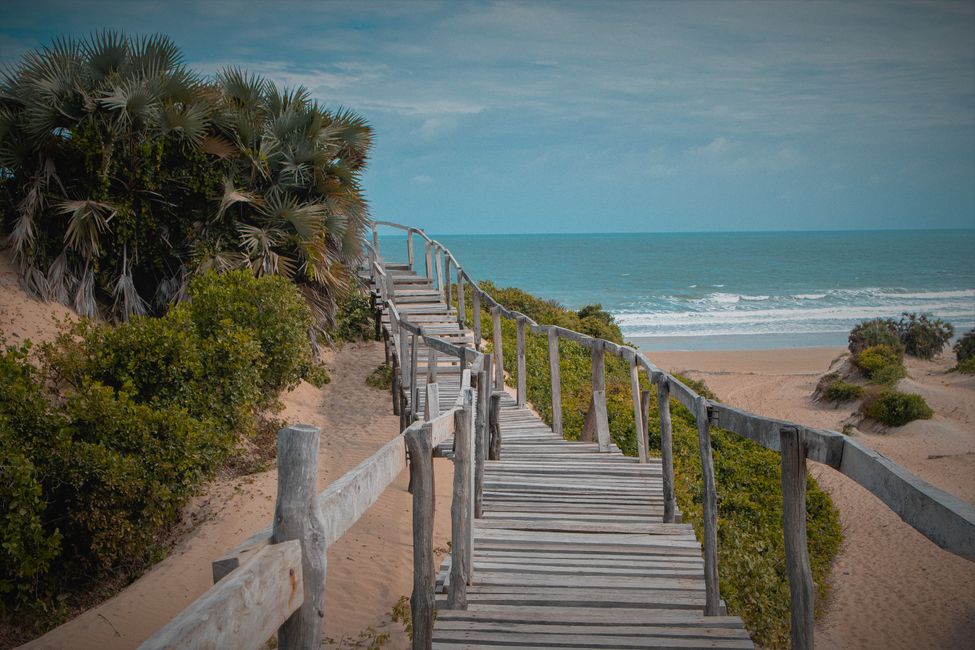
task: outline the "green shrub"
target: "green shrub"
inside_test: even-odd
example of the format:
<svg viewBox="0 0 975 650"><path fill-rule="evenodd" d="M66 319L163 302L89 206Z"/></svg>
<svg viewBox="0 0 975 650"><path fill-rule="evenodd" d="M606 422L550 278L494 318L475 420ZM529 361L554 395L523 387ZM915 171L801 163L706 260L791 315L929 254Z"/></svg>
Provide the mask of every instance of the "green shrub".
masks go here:
<svg viewBox="0 0 975 650"><path fill-rule="evenodd" d="M823 398L827 401L837 403L842 403L851 401L862 398L864 394L864 390L861 386L847 382L837 378L827 383L822 392Z"/></svg>
<svg viewBox="0 0 975 650"><path fill-rule="evenodd" d="M958 363L956 367L957 371L963 374L975 374L975 357L970 357L965 360Z"/></svg>
<svg viewBox="0 0 975 650"><path fill-rule="evenodd" d="M754 639L767 648L788 646L790 596L785 571L781 523L782 517L779 455L735 434L712 428L719 512L719 571L722 595L732 612L742 616ZM702 488L695 419L676 400L672 400L676 493L686 521L693 523L700 538ZM598 320L602 337L621 344L623 338L615 322L606 322L595 305L574 313L553 302L542 300L516 288L499 289L486 282L480 285L506 307L522 312L537 322L557 325L581 332ZM807 495L807 521L811 560L819 602L825 600L830 563L837 553L841 536L838 515L830 500L810 476ZM569 440L578 438L591 397L591 353L579 344L563 340L559 342L564 433ZM605 361L607 408L612 440L629 456L637 455L628 363L607 354ZM547 423L552 423L551 397L546 337L529 333L526 342L528 399ZM505 370L516 377L516 323L501 319ZM649 435L651 448L659 450L660 438L656 400L651 400ZM481 318L484 339L492 340L492 322L486 311ZM702 394L712 395L702 383L680 379ZM650 389L647 378L641 373L641 388Z"/></svg>
<svg viewBox="0 0 975 650"><path fill-rule="evenodd" d="M930 419L934 413L920 394L905 393L889 390L883 392L865 406L864 412L868 417L888 426L901 426L918 419Z"/></svg>
<svg viewBox="0 0 975 650"><path fill-rule="evenodd" d="M905 351L901 340L897 322L889 318L879 318L861 322L852 329L848 337L849 349L854 357L867 348L877 345L886 345L900 355Z"/></svg>
<svg viewBox="0 0 975 650"><path fill-rule="evenodd" d="M246 271L234 271L221 274L211 273L193 280L189 288L191 316L201 336L205 338L219 337L231 327L250 332L259 344L264 362L260 370L260 387L263 395L277 395L280 391L294 388L309 372L313 364L309 335L312 323L309 309L291 283L278 275L258 278Z"/></svg>
<svg viewBox="0 0 975 650"><path fill-rule="evenodd" d="M895 351L885 344L878 344L865 349L854 358L854 362L863 372L866 377L876 383L886 385L892 384L907 374L900 357Z"/></svg>
<svg viewBox="0 0 975 650"><path fill-rule="evenodd" d="M973 329L963 335L956 343L953 348L959 365L975 357L975 329Z"/></svg>
<svg viewBox="0 0 975 650"><path fill-rule="evenodd" d="M951 324L924 314L919 315L904 312L898 326L899 335L907 353L913 356L924 359L930 359L941 352L954 333L954 328Z"/></svg>
<svg viewBox="0 0 975 650"><path fill-rule="evenodd" d="M342 341L353 341L374 339L375 335L374 324L374 313L371 307L369 298L358 290L350 289L338 302L333 338Z"/></svg>
<svg viewBox="0 0 975 650"><path fill-rule="evenodd" d="M392 387L393 371L392 366L387 364L381 364L366 378L365 383L369 386L377 389L388 390Z"/></svg>

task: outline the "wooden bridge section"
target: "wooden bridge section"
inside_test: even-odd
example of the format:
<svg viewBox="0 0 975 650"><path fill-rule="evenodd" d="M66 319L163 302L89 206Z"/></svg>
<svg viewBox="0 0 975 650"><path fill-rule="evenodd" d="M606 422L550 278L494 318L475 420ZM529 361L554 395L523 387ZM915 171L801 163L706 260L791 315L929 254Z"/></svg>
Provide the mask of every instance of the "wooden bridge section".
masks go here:
<svg viewBox="0 0 975 650"><path fill-rule="evenodd" d="M483 648L497 646L583 648L638 647L753 648L739 618L731 616L704 616L705 598L704 565L700 546L689 523L663 523L664 503L660 458L641 464L637 458L624 456L614 445L601 453L598 443L567 442L510 393L500 394L499 425L503 433L499 460L485 460L480 517L473 519L473 566L464 609L450 609L446 595L450 587L450 557L445 558L437 583L439 593L433 648ZM402 319L410 319L435 336L473 346L473 332L460 326L456 309L449 307L431 280L410 271L407 265L386 265L393 293L388 297ZM419 413L429 413L425 403L428 380L436 378L441 405L453 404L457 398L460 364L438 354L431 365L429 349L418 340L417 358L425 360L416 376ZM403 350L401 358L412 358L412 351ZM449 456L450 439L442 450Z"/></svg>

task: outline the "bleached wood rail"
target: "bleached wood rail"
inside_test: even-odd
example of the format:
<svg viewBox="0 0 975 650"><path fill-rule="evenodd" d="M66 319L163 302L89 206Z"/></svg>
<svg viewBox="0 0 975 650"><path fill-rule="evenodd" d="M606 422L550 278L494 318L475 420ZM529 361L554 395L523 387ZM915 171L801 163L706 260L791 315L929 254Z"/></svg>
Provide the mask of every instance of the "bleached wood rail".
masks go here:
<svg viewBox="0 0 975 650"><path fill-rule="evenodd" d="M805 482L807 457L832 467L861 484L917 530L948 551L975 562L975 508L917 478L883 456L838 433L761 417L705 399L632 348L534 321L499 304L472 280L449 251L418 229L376 221L367 270L377 304L377 334L384 336L394 372L393 407L401 416L401 433L318 495L314 494L319 432L314 427L292 426L279 433L278 494L274 522L213 563L214 586L143 644L144 648L259 648L276 629L279 648L319 648L325 607L326 552L362 515L405 467L410 466L413 497L414 585L411 600L414 648L519 647L599 648L620 647L752 647L739 619L724 614L718 592L716 490L710 451L710 426L724 427L781 453L787 569L792 593L792 643L794 648L812 648L813 585L805 546ZM669 407L673 397L696 416L702 468L704 516L703 553L689 526L680 523L674 499ZM571 443L562 439L558 339L572 340L592 350L594 443ZM624 458L609 440L602 372L605 353L629 362L639 458ZM432 549L434 456L448 456L454 463L451 552L437 577ZM553 426L548 428L526 405L525 338L528 332L548 336ZM650 394L640 392L639 372L645 372L657 389L662 445L660 460L648 457L646 416ZM517 321L517 383L514 397L505 392L500 319ZM380 224L407 232L407 261L398 265L383 260L375 227ZM494 323L493 354L481 351L481 307L486 308ZM424 274L416 274L413 234L425 240ZM470 285L473 319L467 329L464 284Z"/></svg>

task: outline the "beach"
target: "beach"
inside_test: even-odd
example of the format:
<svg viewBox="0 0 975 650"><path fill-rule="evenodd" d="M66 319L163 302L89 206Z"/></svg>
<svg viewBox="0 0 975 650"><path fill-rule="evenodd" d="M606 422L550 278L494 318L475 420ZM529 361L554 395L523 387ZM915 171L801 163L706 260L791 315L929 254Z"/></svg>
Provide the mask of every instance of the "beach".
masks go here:
<svg viewBox="0 0 975 650"><path fill-rule="evenodd" d="M832 570L832 590L815 630L817 649L864 648L959 648L968 646L975 635L975 564L942 550L912 528L866 490L830 468L812 462L810 471L838 507L845 540ZM649 352L648 357L662 368L705 381L722 401L755 413L839 431L849 418L851 406L834 407L811 399L818 379L846 350L838 347L773 350L666 352ZM906 358L909 376L898 384L899 390L922 393L935 411L935 417L885 431L869 428L854 435L863 442L927 481L971 503L975 501L975 377L944 372L954 361L951 355L930 362Z"/></svg>

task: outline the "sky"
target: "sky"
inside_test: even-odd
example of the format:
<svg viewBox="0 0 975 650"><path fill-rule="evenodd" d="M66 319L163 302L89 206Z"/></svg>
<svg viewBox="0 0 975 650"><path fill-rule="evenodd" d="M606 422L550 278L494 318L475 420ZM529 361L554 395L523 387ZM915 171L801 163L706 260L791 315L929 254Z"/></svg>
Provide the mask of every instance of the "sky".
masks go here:
<svg viewBox="0 0 975 650"><path fill-rule="evenodd" d="M188 65L209 75L227 65L240 65L284 85L303 84L328 107L349 107L365 116L377 132L365 185L374 218L422 226L432 233L502 233L975 228L975 3L969 2L389 2L86 2L6 1L0 19L0 61L8 64L59 35L84 35L106 27L134 33L166 32L182 47Z"/></svg>

